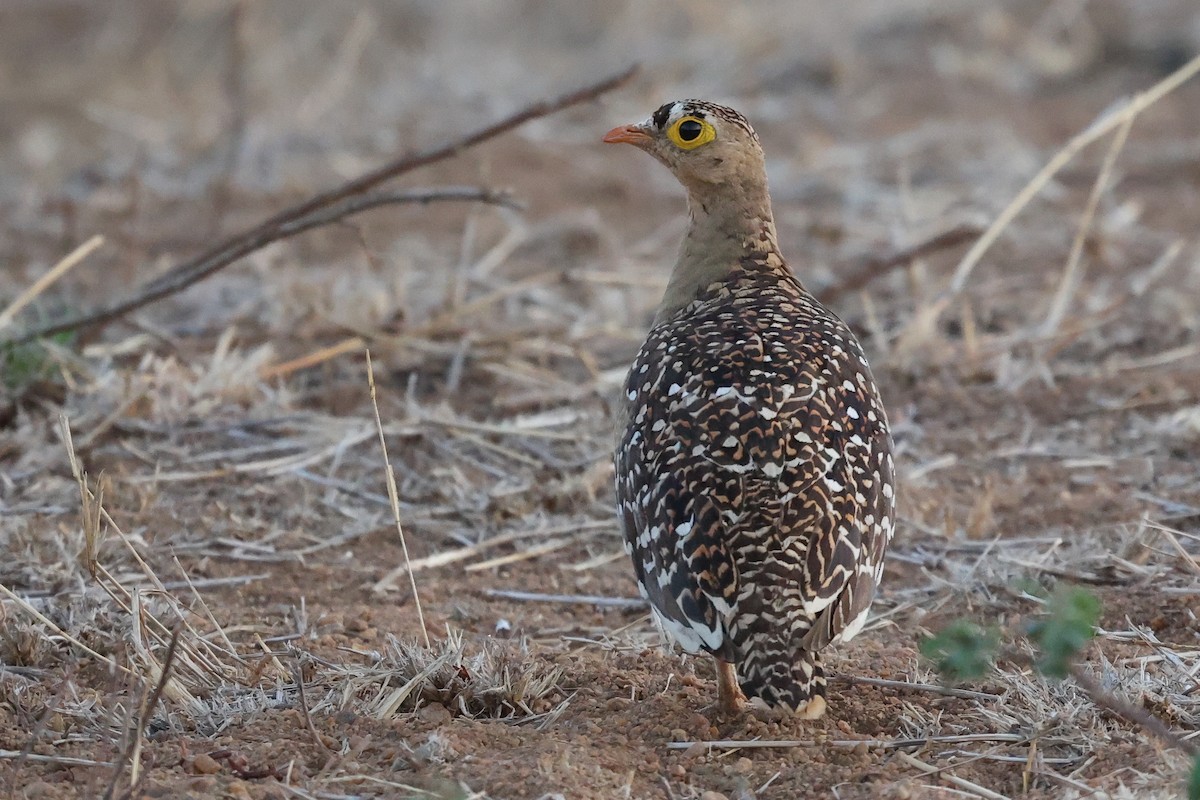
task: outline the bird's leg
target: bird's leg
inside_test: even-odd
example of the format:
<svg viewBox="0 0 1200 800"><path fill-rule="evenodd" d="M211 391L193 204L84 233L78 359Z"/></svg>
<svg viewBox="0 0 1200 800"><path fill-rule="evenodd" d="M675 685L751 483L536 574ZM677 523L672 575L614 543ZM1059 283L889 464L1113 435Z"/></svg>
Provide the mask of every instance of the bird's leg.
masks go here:
<svg viewBox="0 0 1200 800"><path fill-rule="evenodd" d="M719 708L723 714L733 716L741 713L746 705L746 697L739 686L737 679L735 665L720 658L715 658L717 674L719 701Z"/></svg>

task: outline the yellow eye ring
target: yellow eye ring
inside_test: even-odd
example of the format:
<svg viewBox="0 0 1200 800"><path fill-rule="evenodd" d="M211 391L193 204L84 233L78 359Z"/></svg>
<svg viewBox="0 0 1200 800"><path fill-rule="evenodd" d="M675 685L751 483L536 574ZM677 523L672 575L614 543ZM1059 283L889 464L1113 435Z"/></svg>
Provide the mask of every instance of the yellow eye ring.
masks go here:
<svg viewBox="0 0 1200 800"><path fill-rule="evenodd" d="M670 141L679 148L686 150L694 149L714 140L716 136L715 128L708 122L695 116L684 116L668 128L667 135Z"/></svg>

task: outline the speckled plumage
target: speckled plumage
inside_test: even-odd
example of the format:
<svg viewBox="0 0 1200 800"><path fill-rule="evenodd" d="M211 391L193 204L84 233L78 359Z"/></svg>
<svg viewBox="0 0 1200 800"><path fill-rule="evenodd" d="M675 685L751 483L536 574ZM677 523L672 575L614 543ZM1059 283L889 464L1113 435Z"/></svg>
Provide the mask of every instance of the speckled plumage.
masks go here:
<svg viewBox="0 0 1200 800"><path fill-rule="evenodd" d="M688 190L692 223L658 314L628 376L615 461L619 512L638 583L664 630L688 651L712 653L720 662L736 665L743 693L768 705L815 717L823 711L825 683L819 652L828 643L851 638L861 627L879 581L895 517L894 472L887 420L863 351L849 328L805 290L779 255L758 140L746 120L730 109L695 100L665 105L643 124L614 130L606 140L636 143L672 168ZM664 132L687 116L715 125L714 141L677 154Z"/></svg>

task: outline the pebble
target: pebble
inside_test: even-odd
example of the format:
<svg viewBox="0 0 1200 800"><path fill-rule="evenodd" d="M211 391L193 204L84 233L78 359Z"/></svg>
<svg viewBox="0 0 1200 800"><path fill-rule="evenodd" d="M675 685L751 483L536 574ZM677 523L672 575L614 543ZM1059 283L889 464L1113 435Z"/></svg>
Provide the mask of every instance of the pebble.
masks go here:
<svg viewBox="0 0 1200 800"><path fill-rule="evenodd" d="M711 790L703 792L700 796L700 800L728 800L727 796L723 793Z"/></svg>
<svg viewBox="0 0 1200 800"><path fill-rule="evenodd" d="M254 800L245 782L239 780L235 780L225 788L225 795L228 800Z"/></svg>
<svg viewBox="0 0 1200 800"><path fill-rule="evenodd" d="M192 771L197 774L204 775L210 775L215 774L221 771L221 766L217 761L207 754L199 754L192 760Z"/></svg>
<svg viewBox="0 0 1200 800"><path fill-rule="evenodd" d="M52 784L39 780L26 785L23 791L23 797L27 800L37 800L50 797L55 793L55 788Z"/></svg>
<svg viewBox="0 0 1200 800"><path fill-rule="evenodd" d="M734 763L734 772L741 774L747 774L753 770L753 762L747 757L741 757Z"/></svg>
<svg viewBox="0 0 1200 800"><path fill-rule="evenodd" d="M686 768L679 764L673 764L669 770L669 775L676 780L682 780L686 778L687 772Z"/></svg>
<svg viewBox="0 0 1200 800"><path fill-rule="evenodd" d="M452 714L445 706L440 703L429 703L421 708L418 713L418 717L424 722L435 725L441 725L449 722L452 718Z"/></svg>

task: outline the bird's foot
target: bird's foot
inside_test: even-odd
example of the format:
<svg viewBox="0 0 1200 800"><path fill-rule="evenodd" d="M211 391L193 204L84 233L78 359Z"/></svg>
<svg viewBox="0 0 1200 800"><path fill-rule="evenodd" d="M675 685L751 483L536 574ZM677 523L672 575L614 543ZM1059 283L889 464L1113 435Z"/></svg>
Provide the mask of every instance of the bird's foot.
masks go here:
<svg viewBox="0 0 1200 800"><path fill-rule="evenodd" d="M795 711L795 716L800 719L807 720L815 720L821 718L825 713L827 709L827 704L825 698L819 695L815 695L809 699L806 703L800 704Z"/></svg>
<svg viewBox="0 0 1200 800"><path fill-rule="evenodd" d="M785 705L779 706L771 706L759 698L750 699L748 706L752 714L762 722L783 722L790 718L808 721L816 720L822 717L827 709L827 704L823 696L816 695L793 709Z"/></svg>

